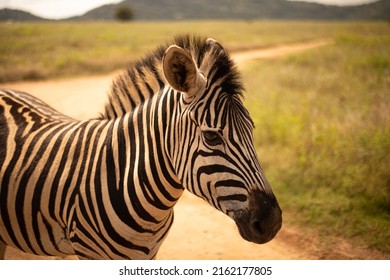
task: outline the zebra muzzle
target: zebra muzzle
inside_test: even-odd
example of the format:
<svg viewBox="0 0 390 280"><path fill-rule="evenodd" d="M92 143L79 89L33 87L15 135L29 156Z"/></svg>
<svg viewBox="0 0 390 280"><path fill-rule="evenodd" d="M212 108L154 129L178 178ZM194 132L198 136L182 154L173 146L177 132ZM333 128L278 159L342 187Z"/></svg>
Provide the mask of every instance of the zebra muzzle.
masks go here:
<svg viewBox="0 0 390 280"><path fill-rule="evenodd" d="M278 204L277 200L274 196L270 196L260 191L256 191L250 195L249 204L249 209L240 212L234 219L238 227L240 233L243 238L251 242L262 244L267 243L275 237L282 225L282 211Z"/></svg>

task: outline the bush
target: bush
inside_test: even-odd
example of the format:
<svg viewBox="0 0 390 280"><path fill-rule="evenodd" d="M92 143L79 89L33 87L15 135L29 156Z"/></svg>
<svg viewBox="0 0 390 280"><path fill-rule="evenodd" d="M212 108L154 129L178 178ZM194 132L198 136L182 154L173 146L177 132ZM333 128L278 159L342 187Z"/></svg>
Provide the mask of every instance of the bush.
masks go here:
<svg viewBox="0 0 390 280"><path fill-rule="evenodd" d="M133 19L133 12L131 8L127 6L120 6L116 9L115 14L115 18L122 21L128 21Z"/></svg>

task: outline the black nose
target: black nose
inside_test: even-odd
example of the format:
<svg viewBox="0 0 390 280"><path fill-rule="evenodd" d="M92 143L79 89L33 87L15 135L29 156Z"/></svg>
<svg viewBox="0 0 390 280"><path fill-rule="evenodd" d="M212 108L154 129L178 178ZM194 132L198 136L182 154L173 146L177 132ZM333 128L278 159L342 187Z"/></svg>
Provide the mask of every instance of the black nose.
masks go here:
<svg viewBox="0 0 390 280"><path fill-rule="evenodd" d="M249 197L249 210L240 213L235 219L236 223L238 226L241 236L245 239L252 242L260 244L266 243L274 238L282 226L282 211L274 195L265 193L261 191L254 191Z"/></svg>
<svg viewBox="0 0 390 280"><path fill-rule="evenodd" d="M259 203L252 212L250 217L249 226L253 236L260 241L260 240L264 240L264 242L258 242L260 243L264 243L274 238L280 229L282 225L282 212L276 200L266 200Z"/></svg>

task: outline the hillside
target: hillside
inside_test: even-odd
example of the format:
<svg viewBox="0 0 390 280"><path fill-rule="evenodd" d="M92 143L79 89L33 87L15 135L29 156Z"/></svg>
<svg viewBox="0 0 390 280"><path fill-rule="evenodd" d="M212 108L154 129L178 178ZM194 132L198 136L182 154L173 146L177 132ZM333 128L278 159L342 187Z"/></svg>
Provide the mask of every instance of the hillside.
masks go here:
<svg viewBox="0 0 390 280"><path fill-rule="evenodd" d="M128 6L132 8L135 20L169 20L192 19L298 19L321 20L390 20L390 0L382 0L369 4L354 6L348 6L344 7L323 5L314 3L298 2L293 2L285 0L213 0L215 1L203 0L184 1L176 0L145 0L141 1L133 0L126 0L116 4L110 4L98 7L88 12L83 15L69 18L66 20L114 20L115 10L120 6ZM45 20L29 13L17 10L3 9L0 12L0 20L30 21Z"/></svg>
<svg viewBox="0 0 390 280"><path fill-rule="evenodd" d="M328 6L314 3L296 2L292 2L284 0L216 0L212 1L206 0L196 0L187 2L176 0L145 0L141 1L133 0L126 0L117 4L105 5L92 10L81 16L70 18L73 20L110 20L114 19L114 12L117 7L125 5L133 9L136 20L162 20L195 19L316 19L320 20L335 19L343 20L346 19L375 19L390 20L390 1L386 0L382 0L371 4L344 7L336 6Z"/></svg>
<svg viewBox="0 0 390 280"><path fill-rule="evenodd" d="M5 8L6 9L0 9L0 21L11 21L9 20L18 21L41 21L46 20L46 19L36 16L28 12L17 10Z"/></svg>

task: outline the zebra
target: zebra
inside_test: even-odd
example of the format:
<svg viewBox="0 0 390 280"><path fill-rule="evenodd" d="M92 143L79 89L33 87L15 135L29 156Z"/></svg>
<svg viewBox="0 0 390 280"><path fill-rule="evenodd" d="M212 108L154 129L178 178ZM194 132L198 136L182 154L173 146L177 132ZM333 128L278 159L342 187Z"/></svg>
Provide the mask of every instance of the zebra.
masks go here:
<svg viewBox="0 0 390 280"><path fill-rule="evenodd" d="M81 121L65 116L30 94L9 90L1 90L0 98L0 242L35 255L60 256L75 255L80 259L154 259L173 222L175 205L185 190L205 200L212 206L234 220L243 239L260 245L274 239L282 224L282 211L259 162L253 142L254 124L242 100L244 90L239 71L225 48L215 40L196 35L180 35L133 63L113 80L103 112L95 118Z"/></svg>

